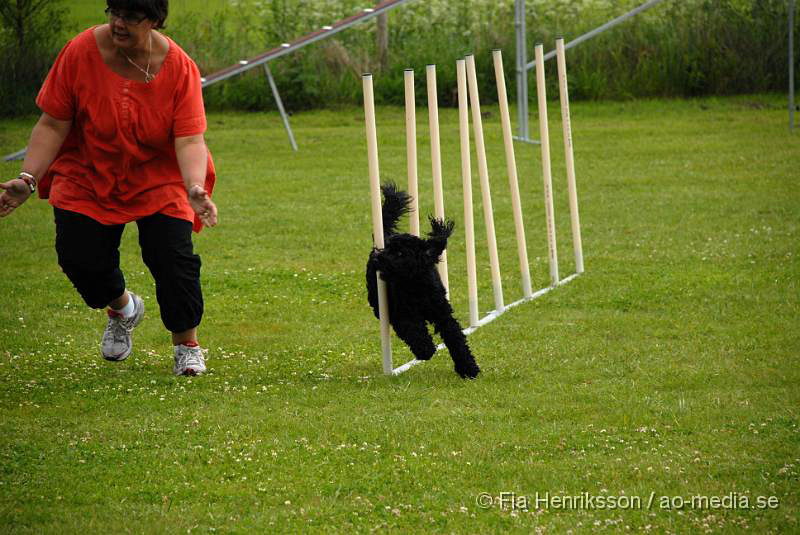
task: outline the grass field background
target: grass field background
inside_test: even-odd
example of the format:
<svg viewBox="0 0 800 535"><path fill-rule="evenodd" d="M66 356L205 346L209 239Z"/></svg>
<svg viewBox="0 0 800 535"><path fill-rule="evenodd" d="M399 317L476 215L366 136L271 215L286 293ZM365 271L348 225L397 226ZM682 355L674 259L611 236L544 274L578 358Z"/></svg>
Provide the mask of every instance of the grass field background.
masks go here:
<svg viewBox="0 0 800 535"><path fill-rule="evenodd" d="M56 264L51 207L33 199L0 224L0 531L8 533L454 532L573 533L642 531L656 533L797 532L800 509L800 360L798 134L789 135L782 97L757 96L702 100L572 104L586 274L544 297L515 308L468 338L484 373L475 382L458 379L446 352L396 378L382 376L378 325L366 302L363 270L371 242L363 109L296 113L291 120L301 151L292 152L277 114L251 113L210 114L207 139L217 164L220 225L196 235L206 302L200 342L209 349L207 376L173 378L170 341L160 322L152 281L140 259L135 225L129 225L123 238L122 261L129 287L146 299L146 321L134 332L135 352L125 363L105 363L97 348L106 315L86 308ZM441 109L446 211L458 224L448 252L453 305L466 325L466 286L456 110ZM506 302L520 297L512 218L497 110L489 107L484 121ZM534 287L542 288L549 281L539 148L516 145ZM550 110L559 251L562 277L574 271L558 113ZM401 108L377 109L382 177L405 182L405 146ZM640 509L535 507L534 497L585 494L642 499ZM477 180L474 172L481 314L493 307ZM421 108L418 117L422 212L432 212L427 117ZM746 497L753 508L662 507L673 496ZM24 144L35 117L0 121L0 149L8 154ZM482 492L496 497L513 492L524 509L476 503ZM396 365L409 358L408 350L394 339ZM776 497L776 508L755 508L758 496ZM2 163L2 176L15 176L19 163Z"/></svg>

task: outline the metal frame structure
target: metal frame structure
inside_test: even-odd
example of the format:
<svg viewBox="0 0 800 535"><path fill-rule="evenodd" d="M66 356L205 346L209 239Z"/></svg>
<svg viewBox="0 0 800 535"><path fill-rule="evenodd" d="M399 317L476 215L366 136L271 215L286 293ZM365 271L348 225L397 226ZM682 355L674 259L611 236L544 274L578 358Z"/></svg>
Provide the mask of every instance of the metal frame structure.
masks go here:
<svg viewBox="0 0 800 535"><path fill-rule="evenodd" d="M374 7L364 9L353 15L321 28L287 43L282 44L254 57L241 60L236 64L202 78L202 88L206 87L242 73L263 64L265 72L292 147L296 152L298 148L289 121L276 85L269 69L268 62L293 52L312 43L328 38L344 30L389 11L412 0L384 0Z"/></svg>
<svg viewBox="0 0 800 535"><path fill-rule="evenodd" d="M789 0L788 25L788 65L789 87L789 130L794 131L795 114L796 104L795 106L794 55L794 27L795 5L795 0Z"/></svg>
<svg viewBox="0 0 800 535"><path fill-rule="evenodd" d="M525 0L515 0L516 57L517 106L518 124L518 136L515 136L515 140L529 141L528 114L528 79L526 33L526 17Z"/></svg>
<svg viewBox="0 0 800 535"><path fill-rule="evenodd" d="M527 75L528 71L536 67L537 61L527 62L527 49L525 27L525 0L515 0L517 67L517 82L518 132L514 140L537 144L541 142L529 138ZM664 0L649 0L649 1L623 15L612 20L588 32L565 44L564 48L567 50L612 28L642 12L658 4ZM556 57L556 51L552 50L543 56L543 62Z"/></svg>
<svg viewBox="0 0 800 535"><path fill-rule="evenodd" d="M287 43L282 44L259 55L248 59L242 60L237 64L209 75L203 78L203 87L216 83L293 52L315 42L332 36L339 32L391 10L412 0L384 0L374 7L364 9L353 15L321 28Z"/></svg>

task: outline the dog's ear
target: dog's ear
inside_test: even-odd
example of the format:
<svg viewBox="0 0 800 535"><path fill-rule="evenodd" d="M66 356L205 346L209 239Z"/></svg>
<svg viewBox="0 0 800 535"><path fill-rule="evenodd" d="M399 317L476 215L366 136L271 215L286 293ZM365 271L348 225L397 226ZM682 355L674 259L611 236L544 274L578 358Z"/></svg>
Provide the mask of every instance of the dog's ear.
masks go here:
<svg viewBox="0 0 800 535"><path fill-rule="evenodd" d="M429 217L429 221L431 225L431 230L426 241L426 255L434 262L438 262L439 258L447 246L447 240L452 233L454 228L454 223L450 220L445 221Z"/></svg>
<svg viewBox="0 0 800 535"><path fill-rule="evenodd" d="M431 226L431 230L428 234L428 237L432 239L441 239L446 242L454 230L455 224L452 220L443 220L429 216L428 218Z"/></svg>

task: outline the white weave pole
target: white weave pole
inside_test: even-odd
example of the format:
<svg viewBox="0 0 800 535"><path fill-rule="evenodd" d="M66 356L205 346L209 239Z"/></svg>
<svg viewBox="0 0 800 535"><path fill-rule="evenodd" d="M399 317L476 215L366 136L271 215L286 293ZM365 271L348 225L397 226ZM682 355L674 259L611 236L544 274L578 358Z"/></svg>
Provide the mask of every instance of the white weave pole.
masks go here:
<svg viewBox="0 0 800 535"><path fill-rule="evenodd" d="M507 94L501 50L493 50L493 58L500 109L500 113L505 149L514 220L516 233L521 282L524 297L529 299L532 295L532 291L528 257L527 253L525 233L518 180Z"/></svg>
<svg viewBox="0 0 800 535"><path fill-rule="evenodd" d="M413 69L406 69L404 72L405 94L406 139L407 151L407 159L408 191L411 197L411 211L409 215L410 223L410 233L416 236L420 235L419 209L418 198L418 167L416 137L416 104L414 80L414 73Z"/></svg>
<svg viewBox="0 0 800 535"><path fill-rule="evenodd" d="M571 222L576 269L576 273L580 274L584 272L578 201L575 172L569 101L566 66L564 41L563 37L559 37L556 41L557 60L561 109L568 185L568 191Z"/></svg>
<svg viewBox="0 0 800 535"><path fill-rule="evenodd" d="M377 137L375 117L373 85L372 75L368 73L362 76L363 86L369 173L370 179L371 209L372 214L374 246L378 249L384 249L384 241L381 200ZM386 284L377 272L377 279L381 340L384 374L392 375L392 362L391 339L388 308L388 300Z"/></svg>
<svg viewBox="0 0 800 535"><path fill-rule="evenodd" d="M535 49L538 104L544 189L548 245L551 286L556 286L559 282L557 251L552 188L552 180L549 139L546 94L543 52L543 44L537 44Z"/></svg>
<svg viewBox="0 0 800 535"><path fill-rule="evenodd" d="M468 295L470 326L476 329L479 319L479 309L478 302L474 223L471 171L471 162L469 132L469 117L466 72L466 64L464 59L457 60L457 75L459 114L459 124L463 190L464 210L464 223L468 284Z"/></svg>
<svg viewBox="0 0 800 535"><path fill-rule="evenodd" d="M498 315L504 311L504 304L494 222L489 179L484 140L474 58L473 54L465 57L467 72L467 79L469 91L469 97L473 119L473 125L483 204L483 209L490 260L495 306L495 311Z"/></svg>
<svg viewBox="0 0 800 535"><path fill-rule="evenodd" d="M437 86L436 79L436 65L426 65L426 74L431 144L431 154L435 217L442 220L445 218L441 160ZM445 290L449 295L449 286L447 260L447 250L441 254L437 267Z"/></svg>

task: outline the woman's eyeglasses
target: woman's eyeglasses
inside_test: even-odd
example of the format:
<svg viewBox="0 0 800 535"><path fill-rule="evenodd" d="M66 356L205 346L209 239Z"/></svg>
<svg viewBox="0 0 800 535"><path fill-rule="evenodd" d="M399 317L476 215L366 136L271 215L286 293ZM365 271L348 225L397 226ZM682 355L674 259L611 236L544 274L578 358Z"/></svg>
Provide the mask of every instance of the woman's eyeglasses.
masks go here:
<svg viewBox="0 0 800 535"><path fill-rule="evenodd" d="M140 23L148 17L137 13L126 12L122 12L118 10L110 8L105 8L105 14L110 18L115 18L121 20L126 24L131 25L136 25Z"/></svg>

